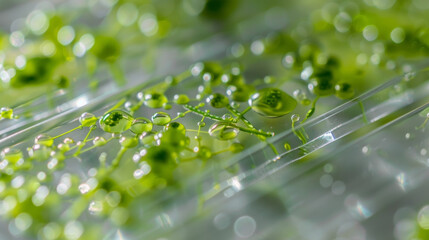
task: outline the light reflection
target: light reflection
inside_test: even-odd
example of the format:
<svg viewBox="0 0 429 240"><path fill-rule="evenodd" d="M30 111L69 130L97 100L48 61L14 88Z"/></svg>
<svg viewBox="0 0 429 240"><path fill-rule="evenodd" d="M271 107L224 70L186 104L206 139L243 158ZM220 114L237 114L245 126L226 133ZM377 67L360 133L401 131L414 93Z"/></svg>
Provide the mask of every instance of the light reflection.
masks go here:
<svg viewBox="0 0 429 240"><path fill-rule="evenodd" d="M408 183L406 175L403 173L401 173L396 176L396 180L400 188L404 191L405 191L408 185Z"/></svg>
<svg viewBox="0 0 429 240"><path fill-rule="evenodd" d="M347 208L351 214L353 216L358 218L359 219L366 219L372 216L373 213L369 210L361 200L355 195L350 195L346 198L344 203Z"/></svg>
<svg viewBox="0 0 429 240"><path fill-rule="evenodd" d="M239 177L234 177L230 179L229 178L228 183L231 187L232 185L232 188L236 191L238 191L242 189L242 186L238 178Z"/></svg>
<svg viewBox="0 0 429 240"><path fill-rule="evenodd" d="M139 20L139 27L142 33L146 36L151 37L149 36L154 36L158 31L158 23L156 19L155 15L154 15L150 13L146 13L141 16Z"/></svg>
<svg viewBox="0 0 429 240"><path fill-rule="evenodd" d="M255 220L252 217L248 216L240 216L234 223L234 231L237 236L243 238L248 238L252 236L255 233L257 225Z"/></svg>

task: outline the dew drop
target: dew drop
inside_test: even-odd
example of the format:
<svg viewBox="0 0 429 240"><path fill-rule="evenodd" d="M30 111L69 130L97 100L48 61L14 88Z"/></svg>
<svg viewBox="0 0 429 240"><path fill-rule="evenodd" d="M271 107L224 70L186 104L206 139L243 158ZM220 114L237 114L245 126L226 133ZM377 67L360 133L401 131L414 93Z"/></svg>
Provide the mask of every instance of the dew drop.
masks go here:
<svg viewBox="0 0 429 240"><path fill-rule="evenodd" d="M98 136L96 137L95 137L93 141L93 145L97 147L105 145L107 142L105 138L103 137Z"/></svg>
<svg viewBox="0 0 429 240"><path fill-rule="evenodd" d="M297 104L296 100L290 96L286 93L279 89L273 88L265 88L252 95L249 100L249 104L254 111L266 117L279 117L287 114L294 110Z"/></svg>
<svg viewBox="0 0 429 240"><path fill-rule="evenodd" d="M136 118L133 122L130 129L133 133L138 134L140 134L144 132L148 132L152 130L153 126L153 124L149 119L142 117L138 117L140 118Z"/></svg>
<svg viewBox="0 0 429 240"><path fill-rule="evenodd" d="M188 96L184 94L176 94L174 97L174 102L177 104L181 105L189 103L190 100Z"/></svg>
<svg viewBox="0 0 429 240"><path fill-rule="evenodd" d="M149 107L152 108L160 108L164 106L168 101L168 100L165 95L161 93L153 92L154 93L149 93L144 95L144 104Z"/></svg>
<svg viewBox="0 0 429 240"><path fill-rule="evenodd" d="M43 145L49 147L53 145L54 141L49 135L45 134L41 134L36 137L34 143L35 141L35 144Z"/></svg>
<svg viewBox="0 0 429 240"><path fill-rule="evenodd" d="M79 121L83 127L89 127L95 125L98 119L97 118L94 114L86 112L79 117Z"/></svg>
<svg viewBox="0 0 429 240"><path fill-rule="evenodd" d="M63 142L63 143L68 144L72 144L76 142L71 138L68 137L64 139Z"/></svg>
<svg viewBox="0 0 429 240"><path fill-rule="evenodd" d="M131 126L133 122L133 117L129 114L121 110L114 110L105 114L100 118L99 123L102 130L106 132L113 133L121 133L129 129Z"/></svg>
<svg viewBox="0 0 429 240"><path fill-rule="evenodd" d="M240 130L232 126L231 125L229 122L216 122L211 126L209 130L209 134L214 137L215 137L220 140L230 140L236 138Z"/></svg>
<svg viewBox="0 0 429 240"><path fill-rule="evenodd" d="M12 119L14 118L13 113L13 109L6 107L2 107L0 111L0 119L3 118L8 119Z"/></svg>
<svg viewBox="0 0 429 240"><path fill-rule="evenodd" d="M138 144L138 139L134 137L128 137L125 136L121 137L120 141L119 141L122 147L127 148L132 148L137 146Z"/></svg>
<svg viewBox="0 0 429 240"><path fill-rule="evenodd" d="M23 159L23 154L21 150L13 148L6 148L1 152L1 156L2 160L6 160L11 163L15 163L19 161L21 159Z"/></svg>
<svg viewBox="0 0 429 240"><path fill-rule="evenodd" d="M171 118L169 114L164 112L157 112L152 116L152 120L153 124L162 126L168 124L171 120Z"/></svg>

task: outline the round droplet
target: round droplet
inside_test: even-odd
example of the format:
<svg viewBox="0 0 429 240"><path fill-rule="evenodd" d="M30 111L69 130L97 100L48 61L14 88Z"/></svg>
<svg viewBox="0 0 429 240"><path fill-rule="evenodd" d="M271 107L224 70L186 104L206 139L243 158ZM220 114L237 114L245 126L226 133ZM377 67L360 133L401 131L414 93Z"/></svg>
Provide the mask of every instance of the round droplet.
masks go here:
<svg viewBox="0 0 429 240"><path fill-rule="evenodd" d="M298 122L300 120L300 116L297 114L293 114L291 117L291 121L294 122Z"/></svg>
<svg viewBox="0 0 429 240"><path fill-rule="evenodd" d="M217 108L222 108L226 107L229 103L229 99L225 96L222 94L216 93L211 95L207 98L206 102L210 104L212 107Z"/></svg>
<svg viewBox="0 0 429 240"><path fill-rule="evenodd" d="M289 143L285 143L284 146L285 150L289 151L290 149L291 151L291 147Z"/></svg>
<svg viewBox="0 0 429 240"><path fill-rule="evenodd" d="M64 139L63 142L63 143L68 144L72 144L76 142L71 138L68 137Z"/></svg>
<svg viewBox="0 0 429 240"><path fill-rule="evenodd" d="M155 141L154 136L155 138L155 132L144 132L139 138L141 143L145 145L149 145L153 143Z"/></svg>
<svg viewBox="0 0 429 240"><path fill-rule="evenodd" d="M172 123L168 123L164 128L164 131L176 131L176 132L184 135L185 133L186 135L186 129L184 125L178 122L170 122Z"/></svg>
<svg viewBox="0 0 429 240"><path fill-rule="evenodd" d="M153 124L157 125L161 125L162 126L168 124L171 120L171 118L169 114L164 112L157 112L152 116L152 120Z"/></svg>
<svg viewBox="0 0 429 240"><path fill-rule="evenodd" d="M325 96L332 95L335 91L335 82L332 71L328 69L321 69L323 70L319 70L312 74L312 79L311 77L310 82L308 85L309 90L313 93L318 96Z"/></svg>
<svg viewBox="0 0 429 240"><path fill-rule="evenodd" d="M53 145L54 141L49 135L43 134L41 134L36 137L34 142L37 144L43 145L49 147Z"/></svg>
<svg viewBox="0 0 429 240"><path fill-rule="evenodd" d="M279 89L273 88L265 88L252 95L249 100L249 104L254 111L266 117L279 117L287 114L294 110L297 104L296 100L290 96L286 93Z"/></svg>
<svg viewBox="0 0 429 240"><path fill-rule="evenodd" d="M133 109L137 106L137 102L133 100L128 100L130 101L126 101L124 104L124 108L129 111L133 111Z"/></svg>
<svg viewBox="0 0 429 240"><path fill-rule="evenodd" d="M36 144L31 148L30 148L28 152L30 157L32 157L40 161L47 160L50 156L51 151L47 146L38 144Z"/></svg>
<svg viewBox="0 0 429 240"><path fill-rule="evenodd" d="M83 127L89 127L95 125L98 119L97 118L94 114L86 112L80 116L79 121Z"/></svg>
<svg viewBox="0 0 429 240"><path fill-rule="evenodd" d="M256 91L254 87L250 85L243 84L241 85L232 85L228 87L226 91L227 95L231 97L233 101L239 102L243 102L247 101L252 94Z"/></svg>
<svg viewBox="0 0 429 240"><path fill-rule="evenodd" d="M70 146L69 144L61 143L59 144L58 144L57 148L62 152L66 152L70 150Z"/></svg>
<svg viewBox="0 0 429 240"><path fill-rule="evenodd" d="M229 74L223 74L221 77L221 81L225 84L229 86L231 85L235 86L244 85L245 83L244 79L241 75Z"/></svg>
<svg viewBox="0 0 429 240"><path fill-rule="evenodd" d="M149 107L152 108L161 108L162 106L168 102L168 100L165 95L161 93L154 92L152 93L148 93L144 95L144 104Z"/></svg>
<svg viewBox="0 0 429 240"><path fill-rule="evenodd" d="M138 139L134 137L127 137L123 136L122 138L121 136L120 143L121 145L126 148L132 148L137 146L138 144Z"/></svg>
<svg viewBox="0 0 429 240"><path fill-rule="evenodd" d="M23 159L23 154L21 150L13 148L5 148L1 153L1 158L4 160L6 160L11 163L15 163L22 159Z"/></svg>
<svg viewBox="0 0 429 240"><path fill-rule="evenodd" d="M140 118L136 118L133 122L130 129L133 133L138 134L140 134L144 132L148 132L152 130L153 126L153 124L149 119L142 117L138 117Z"/></svg>
<svg viewBox="0 0 429 240"><path fill-rule="evenodd" d="M183 105L189 103L190 99L189 98L186 94L176 94L174 97L174 101L176 104Z"/></svg>
<svg viewBox="0 0 429 240"><path fill-rule="evenodd" d="M232 126L231 125L229 122L216 122L211 126L209 130L209 134L214 137L215 137L220 140L228 140L236 138L240 130Z"/></svg>
<svg viewBox="0 0 429 240"><path fill-rule="evenodd" d="M351 84L343 82L342 82L335 84L335 94L338 98L343 99L349 99L353 97L355 93L354 89L351 85Z"/></svg>
<svg viewBox="0 0 429 240"><path fill-rule="evenodd" d="M98 136L96 137L95 137L93 141L93 145L97 147L105 145L107 142L105 138L103 137Z"/></svg>
<svg viewBox="0 0 429 240"><path fill-rule="evenodd" d="M203 127L207 124L204 122L199 122L196 124L200 127Z"/></svg>
<svg viewBox="0 0 429 240"><path fill-rule="evenodd" d="M133 122L133 117L129 114L121 110L114 110L105 114L100 118L99 123L102 130L106 132L113 133L121 133L129 129L131 126Z"/></svg>

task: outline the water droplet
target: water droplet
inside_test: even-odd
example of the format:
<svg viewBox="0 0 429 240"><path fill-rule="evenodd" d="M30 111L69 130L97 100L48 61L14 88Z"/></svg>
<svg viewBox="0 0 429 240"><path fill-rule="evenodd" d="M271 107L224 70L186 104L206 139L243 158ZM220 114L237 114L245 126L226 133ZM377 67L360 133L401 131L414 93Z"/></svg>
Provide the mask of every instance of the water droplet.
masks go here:
<svg viewBox="0 0 429 240"><path fill-rule="evenodd" d="M129 114L121 110L114 110L107 113L100 118L99 122L101 129L105 131L105 132L114 133L121 133L129 129L131 126L133 122L133 117Z"/></svg>
<svg viewBox="0 0 429 240"><path fill-rule="evenodd" d="M136 118L133 122L130 129L133 133L138 134L140 134L144 132L148 132L152 130L153 126L153 124L149 119L142 117L138 117L140 118Z"/></svg>
<svg viewBox="0 0 429 240"><path fill-rule="evenodd" d="M355 91L351 84L344 82L339 82L341 83L337 83L334 88L335 88L335 94L338 98L343 99L348 99L352 98L355 94Z"/></svg>
<svg viewBox="0 0 429 240"><path fill-rule="evenodd" d="M294 110L297 104L296 100L290 96L286 93L279 89L273 88L265 88L252 95L249 100L249 104L254 111L266 117L279 117L289 113Z"/></svg>
<svg viewBox="0 0 429 240"><path fill-rule="evenodd" d="M139 138L141 143L145 145L149 145L153 143L155 135L155 132L144 132Z"/></svg>
<svg viewBox="0 0 429 240"><path fill-rule="evenodd" d="M300 116L297 114L293 114L291 117L291 121L294 122L298 122L300 120Z"/></svg>
<svg viewBox="0 0 429 240"><path fill-rule="evenodd" d="M284 146L285 150L287 151L291 150L291 147L289 143L285 143Z"/></svg>
<svg viewBox="0 0 429 240"><path fill-rule="evenodd" d="M254 87L250 85L244 84L240 84L242 85L234 85L228 86L227 91L226 89L226 94L231 97L233 101L239 102L243 102L247 101L252 94L256 91Z"/></svg>
<svg viewBox="0 0 429 240"><path fill-rule="evenodd" d="M2 107L0 111L0 119L3 118L8 119L12 119L14 118L13 113L13 109L6 107Z"/></svg>
<svg viewBox="0 0 429 240"><path fill-rule="evenodd" d="M294 66L296 59L296 57L294 53L288 53L283 57L282 62L284 67L288 69L292 68Z"/></svg>
<svg viewBox="0 0 429 240"><path fill-rule="evenodd" d="M157 125L161 125L161 126L165 125L171 121L171 118L169 114L164 112L157 112L152 116L152 120L153 124Z"/></svg>
<svg viewBox="0 0 429 240"><path fill-rule="evenodd" d="M212 107L217 108L222 108L226 107L229 103L229 99L225 96L222 94L216 93L211 95L207 98L206 102L210 104Z"/></svg>
<svg viewBox="0 0 429 240"><path fill-rule="evenodd" d="M236 138L240 130L232 126L231 125L229 122L216 122L211 126L209 130L209 134L214 137L215 137L220 140L228 140Z"/></svg>
<svg viewBox="0 0 429 240"><path fill-rule="evenodd" d="M149 93L144 95L144 104L149 107L152 108L161 108L165 104L169 101L168 100L165 95L161 93L153 92L154 93Z"/></svg>
<svg viewBox="0 0 429 240"><path fill-rule="evenodd" d="M203 127L207 124L204 122L199 122L196 124L200 127Z"/></svg>
<svg viewBox="0 0 429 240"><path fill-rule="evenodd" d="M190 100L188 96L184 94L176 94L174 97L174 102L177 104L181 105L189 103Z"/></svg>
<svg viewBox="0 0 429 240"><path fill-rule="evenodd" d="M21 159L23 159L23 154L21 150L14 148L5 148L1 153L1 158L4 160L6 160L11 163L16 163Z"/></svg>
<svg viewBox="0 0 429 240"><path fill-rule="evenodd" d="M97 147L105 145L107 142L105 138L103 137L98 136L96 137L95 137L93 141L93 145Z"/></svg>
<svg viewBox="0 0 429 240"><path fill-rule="evenodd" d="M89 127L95 125L98 119L97 118L94 114L86 112L80 116L79 121L83 127Z"/></svg>
<svg viewBox="0 0 429 240"><path fill-rule="evenodd" d="M62 152L66 152L70 150L70 146L69 144L61 143L59 144L58 144L57 148Z"/></svg>
<svg viewBox="0 0 429 240"><path fill-rule="evenodd" d="M68 144L72 144L76 142L71 138L68 137L64 139L63 142L63 143Z"/></svg>
<svg viewBox="0 0 429 240"><path fill-rule="evenodd" d="M92 201L89 205L88 210L90 213L95 215L101 213L103 210L103 203L100 201Z"/></svg>
<svg viewBox="0 0 429 240"><path fill-rule="evenodd" d="M41 134L36 137L34 142L37 144L43 145L49 147L53 145L54 141L49 135L45 134Z"/></svg>
<svg viewBox="0 0 429 240"><path fill-rule="evenodd" d="M81 194L85 194L89 192L91 190L91 186L90 188L89 184L85 183L81 184L80 184L78 188L81 193Z"/></svg>
<svg viewBox="0 0 429 240"><path fill-rule="evenodd" d="M425 205L419 212L417 218L418 223L421 228L425 229L429 229L429 205Z"/></svg>
<svg viewBox="0 0 429 240"><path fill-rule="evenodd" d="M137 146L138 144L138 139L134 137L128 137L122 136L124 137L121 137L120 141L119 141L121 145L125 148L132 148Z"/></svg>
<svg viewBox="0 0 429 240"><path fill-rule="evenodd" d="M133 107L134 109L137 105L137 102L133 100L128 100L130 101L126 101L124 104L124 108L129 111L133 111Z"/></svg>

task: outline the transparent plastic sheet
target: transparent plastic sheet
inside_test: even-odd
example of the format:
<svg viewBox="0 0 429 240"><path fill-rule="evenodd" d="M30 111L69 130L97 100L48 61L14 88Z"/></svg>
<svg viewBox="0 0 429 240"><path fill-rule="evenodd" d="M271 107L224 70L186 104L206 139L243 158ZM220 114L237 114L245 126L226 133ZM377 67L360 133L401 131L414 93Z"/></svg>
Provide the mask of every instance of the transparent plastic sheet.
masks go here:
<svg viewBox="0 0 429 240"><path fill-rule="evenodd" d="M193 195L198 196L197 192L187 193L187 197L174 196L178 204L173 204L172 210L166 211L157 217L169 220L159 222L159 232L172 231L167 235L176 239L191 239L205 236L208 239L230 239L243 237L237 228L241 221L247 222L247 227L252 229L254 219L258 225L258 231L249 230L256 240L274 235L278 238L284 234L292 239L330 239L335 235L342 223L349 221L350 226L343 226L357 231L357 237L362 237L367 232L371 239L387 239L397 231L389 225L374 229L369 222L379 221L387 214L393 214L401 207L384 209L384 204L389 204L400 199L407 207L406 192L413 190L414 197L419 199L419 204L429 201L428 196L420 195L414 188L424 189L424 182L429 181L425 178L427 162L414 157L420 150L412 147L426 143L424 131L415 129L425 120L417 114L429 106L429 99L427 95L429 84L424 82L429 76L428 71L418 72L411 81L418 82L416 87L399 93L395 89L404 78L398 77L323 115L303 125L310 137L308 142L280 155L270 157L270 147L257 146L220 168L206 172L195 181L205 187L203 211L197 210L198 198L188 197ZM279 148L296 137L289 131L276 137L272 143ZM345 178L353 184L332 177L328 169L324 175L312 173L337 164L341 170L335 168L335 174ZM221 180L222 176L231 176L222 169L235 167L240 168L240 173ZM365 178L369 171L375 175L373 179L362 181L371 186L359 185L359 178ZM367 199L360 200L358 192L364 192ZM363 114L360 104L364 105L367 122L363 118ZM361 202L370 202L371 211ZM278 199L270 199L271 195L285 197ZM207 237L207 226L213 232ZM385 171L378 179L378 171ZM272 206L266 203L272 201L277 205ZM253 220L248 220L247 215L253 216ZM412 136L413 140L409 140L407 133ZM345 189L350 190L345 198ZM369 192L379 191L372 196ZM414 209L418 210L419 205L415 204ZM212 180L206 176L216 176ZM295 210L299 218L295 219ZM318 212L312 217L313 211ZM366 158L366 163L360 161ZM302 214L306 219L300 219ZM385 231L390 231L387 236Z"/></svg>
<svg viewBox="0 0 429 240"><path fill-rule="evenodd" d="M373 132L388 130L402 118L404 122L420 110L419 105L428 101L424 96L428 90L427 86L420 86L403 92L395 90L395 85L402 81L401 76L329 112L309 121L303 126L310 138L308 143L303 146L291 131L278 134L271 142L281 150L285 142L292 144L292 150L284 153L278 159L266 145L257 145L239 156L211 169L188 181L185 188L179 191L159 196L157 203L143 202L140 210L144 210L148 217L146 223L142 223L141 229L133 233L125 229L114 229L105 239L122 238L128 239L153 238L171 233L172 239L190 239L208 237L200 230L212 225L213 239L222 239L247 236L237 234L234 228L238 219L246 214L251 208L256 208L252 215L256 221L257 231L250 236L256 238L279 238L283 236L299 239L330 239L338 224L349 219L365 221L376 213L381 207L377 202L381 202L390 197L398 197L395 184L380 182L380 186L386 187L386 194L382 191L375 197L373 209L367 213L363 210L353 209L353 203L364 206L358 198L350 198L351 210L347 208L347 212L340 212L326 227L311 234L305 231L326 219L316 220L310 224L307 220L315 209L324 208L328 211L333 211L323 205L334 206L336 202L324 192L316 191L311 197L305 193L314 189L313 184L319 182L318 175L311 176L311 171L326 162L338 163L342 160L329 160L339 154L353 150L357 151L356 160L344 161L344 175L350 167L345 164L358 161L361 148L351 145ZM23 122L7 128L2 128L0 142L1 147L19 144L30 136L43 132L57 133L63 124L74 125L80 112L107 108L131 92L135 95L136 89L142 89L143 85L135 85L128 91L121 89L112 90L112 86L107 84L106 89L99 89L103 94L85 92L70 100L60 91L55 97L56 101L64 103L59 108L47 111L49 103L44 99L36 99L31 107L34 111L34 106L41 106L40 110L35 111L39 123L30 127ZM218 54L229 44L218 44L220 39L226 40L221 36L217 36L193 45L188 50L190 58L195 60L209 58ZM264 201L272 201L268 195L285 195L273 201L272 215L259 213L266 210ZM322 196L322 201L316 204L308 202L308 210L303 210L301 202L307 199L316 199ZM238 174L227 173L224 169L237 168L241 170ZM202 49L207 49L207 46L214 46L206 56L200 55ZM364 121L360 104L363 104L369 124ZM404 181L408 175L396 174L397 182ZM241 211L237 216L218 214L236 211ZM321 212L315 217L324 218L331 215ZM290 196L290 192L301 191L301 195ZM26 111L24 107L17 109L17 114ZM252 227L253 222L248 218L240 218L250 223ZM225 227L218 222L232 222ZM348 188L355 185L342 182ZM413 124L421 119L413 117ZM419 73L416 78L427 78ZM378 138L374 137L373 144L377 144ZM301 161L304 165L295 169ZM161 208L150 208L153 206L164 206ZM200 207L202 198L205 206ZM76 169L83 168L75 164ZM250 203L257 201L256 206ZM384 94L389 91L394 94ZM329 189L334 189L332 184ZM362 192L367 191L362 187ZM339 205L344 202L338 201Z"/></svg>

